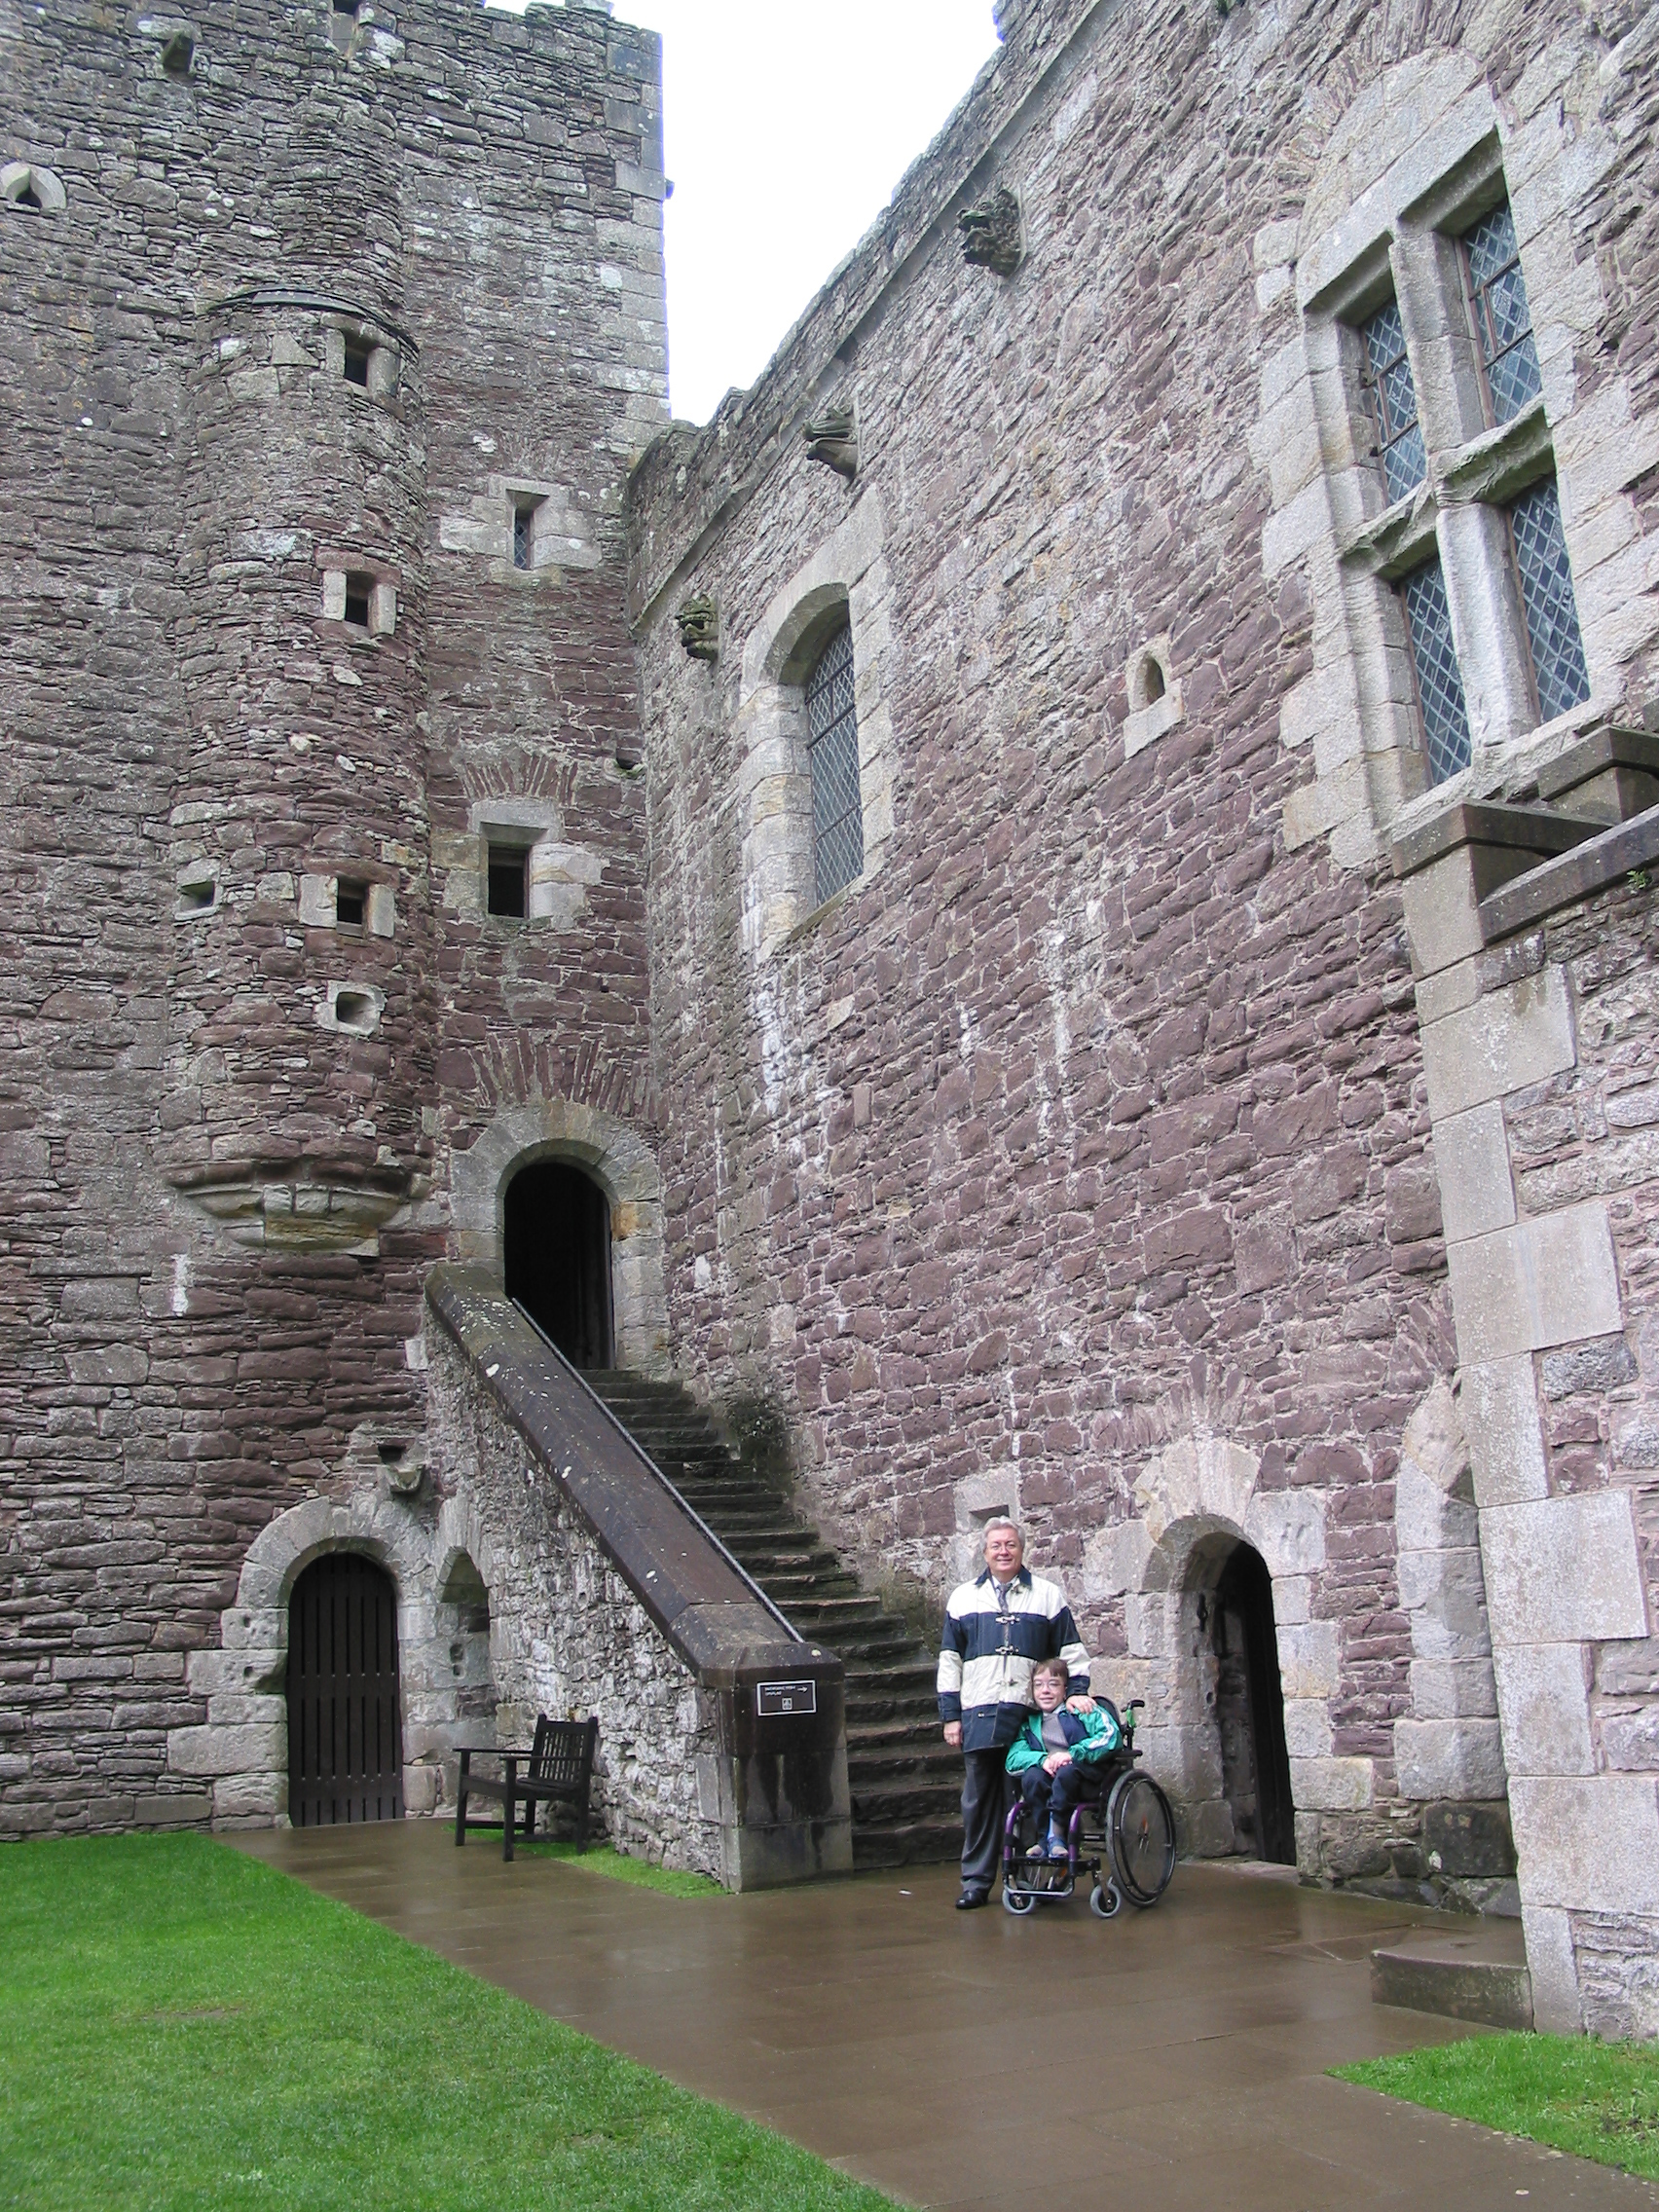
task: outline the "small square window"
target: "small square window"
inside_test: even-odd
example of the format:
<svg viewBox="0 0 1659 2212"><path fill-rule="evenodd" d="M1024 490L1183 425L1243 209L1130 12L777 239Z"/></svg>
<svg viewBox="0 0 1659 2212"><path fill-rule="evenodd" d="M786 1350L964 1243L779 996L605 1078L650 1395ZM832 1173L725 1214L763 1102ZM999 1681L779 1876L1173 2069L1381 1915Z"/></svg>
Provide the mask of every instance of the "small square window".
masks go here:
<svg viewBox="0 0 1659 2212"><path fill-rule="evenodd" d="M367 630L369 626L371 602L374 586L374 578L366 573L349 573L346 578L344 619L349 624Z"/></svg>
<svg viewBox="0 0 1659 2212"><path fill-rule="evenodd" d="M488 849L487 911L494 916L522 919L527 915L528 855L525 849L492 844Z"/></svg>
<svg viewBox="0 0 1659 2212"><path fill-rule="evenodd" d="M343 374L347 381L367 390L370 379L370 360L372 349L365 341L347 336L344 343Z"/></svg>
<svg viewBox="0 0 1659 2212"><path fill-rule="evenodd" d="M214 907L216 900L216 883L211 877L180 883L177 895L177 909L180 914L189 915L206 913Z"/></svg>
<svg viewBox="0 0 1659 2212"><path fill-rule="evenodd" d="M361 881L340 879L337 885L336 902L336 921L339 926L361 929L365 921L367 901L367 884Z"/></svg>

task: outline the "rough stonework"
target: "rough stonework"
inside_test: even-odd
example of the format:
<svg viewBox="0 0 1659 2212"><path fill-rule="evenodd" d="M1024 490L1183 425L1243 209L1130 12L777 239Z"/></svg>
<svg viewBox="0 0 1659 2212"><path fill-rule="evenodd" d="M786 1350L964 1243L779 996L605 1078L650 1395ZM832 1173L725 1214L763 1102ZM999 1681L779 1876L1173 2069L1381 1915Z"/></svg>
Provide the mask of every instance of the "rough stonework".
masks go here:
<svg viewBox="0 0 1659 2212"><path fill-rule="evenodd" d="M536 1494L549 1477L477 1385L469 1364L438 1329L428 1328L429 1432L446 1492L461 1497L490 1549L479 1566L492 1592L491 1655L497 1698L496 1725L500 1741L528 1743L537 1714L599 1715L600 1732L593 1791L595 1825L621 1851L720 1878L719 1825L700 1813L699 1765L707 1772L718 1760L718 1727L712 1702L593 1540L555 1495Z"/></svg>
<svg viewBox="0 0 1659 2212"><path fill-rule="evenodd" d="M708 1721L598 1553L523 1525L514 1447L459 1353L428 1356L421 1296L446 1259L502 1279L513 1177L551 1162L598 1185L609 1242L604 1358L668 1377L772 1439L825 1536L891 1600L932 1607L1005 1510L1067 1585L1107 1691L1148 1700L1141 1740L1198 1853L1273 1846L1309 1878L1523 1917L1539 2024L1653 2035L1659 1812L1659 1012L1652 987L1659 821L1659 18L1633 0L1424 0L1334 18L1314 0L1005 0L999 55L758 380L704 427L666 424L656 46L596 9L330 11L243 0L209 25L60 10L0 42L6 560L0 1314L0 1823L7 1830L284 1817L284 1593L319 1549L363 1550L399 1588L406 1802L437 1807L457 1731L559 1695L602 1712L607 1818L630 1847L713 1864L687 1795ZM1508 205L1536 380L1499 410L1467 240ZM1392 302L1418 417L1421 478L1387 483L1366 330ZM517 1550L532 1594L509 1597L483 1563ZM820 866L851 819L859 874ZM630 1737L628 1674L656 1685Z"/></svg>
<svg viewBox="0 0 1659 2212"><path fill-rule="evenodd" d="M15 21L0 45L1 157L51 169L64 189L51 208L0 205L4 358L4 918L0 1456L2 1820L7 1830L203 1818L203 1781L166 1749L237 1691L207 1677L252 1542L286 1511L380 1494L386 1454L422 1459L421 1281L451 1235L451 1162L513 1109L556 1151L563 1126L603 1129L599 1171L647 1121L643 830L636 657L625 627L621 471L665 418L657 43L590 11L494 16L442 2L406 11L238 7L199 26L188 73L172 68L152 21L76 6ZM492 828L528 853L528 917L486 914L483 854ZM240 1800L285 1803L278 1737ZM530 567L512 562L521 501Z"/></svg>
<svg viewBox="0 0 1659 2212"><path fill-rule="evenodd" d="M1571 1931L1531 1911L1543 1831L1505 1802L1558 1721L1508 1704L1478 1445L1489 1419L1446 1261L1481 1162L1440 1153L1435 1066L1388 839L1412 811L1527 787L1602 717L1641 719L1658 629L1652 218L1629 243L1652 166L1653 22L1634 7L1592 24L1574 7L1376 11L1338 39L1316 7L1005 9L1003 55L752 390L652 448L630 489L650 768L653 1028L677 1356L717 1401L764 1397L779 1409L821 1523L869 1574L938 1594L973 1555L986 1514L1013 1507L1079 1600L1104 1687L1147 1696L1146 1751L1180 1799L1191 1848L1234 1849L1235 1807L1215 1700L1238 1695L1206 1623L1224 1559L1242 1539L1270 1569L1298 1862L1306 1875L1514 1910L1571 1963ZM1441 287L1460 229L1508 191L1543 365L1542 403L1460 459L1444 492L1387 518L1345 316L1388 281ZM1477 756L1460 780L1429 792L1394 579L1406 561L1467 545L1489 505L1555 466L1592 696L1548 730L1509 676L1498 613L1457 602ZM883 830L860 879L820 912L790 890L788 824L811 812L790 643L838 611L852 626L866 817ZM1568 1468L1596 1425L1623 1434L1646 1368L1639 1207L1622 1247L1624 1353L1558 1415ZM992 174L1019 196L1026 253L1005 285L966 271L954 237ZM854 496L805 464L794 430L830 379L861 433ZM669 610L692 591L719 598L727 644L717 694L677 649ZM1646 1757L1644 1690L1636 1677L1595 1762ZM839 547L860 531L881 549L880 607L847 581ZM1424 355L1419 381L1442 411L1479 389L1470 371ZM1617 1939L1600 1933L1580 2018L1628 2018L1605 1999ZM1621 1173L1650 1178L1635 1130L1619 1138ZM1652 1776L1628 1786L1635 1860ZM1455 350L1460 294L1437 289ZM1653 1008L1627 1016L1651 1051Z"/></svg>

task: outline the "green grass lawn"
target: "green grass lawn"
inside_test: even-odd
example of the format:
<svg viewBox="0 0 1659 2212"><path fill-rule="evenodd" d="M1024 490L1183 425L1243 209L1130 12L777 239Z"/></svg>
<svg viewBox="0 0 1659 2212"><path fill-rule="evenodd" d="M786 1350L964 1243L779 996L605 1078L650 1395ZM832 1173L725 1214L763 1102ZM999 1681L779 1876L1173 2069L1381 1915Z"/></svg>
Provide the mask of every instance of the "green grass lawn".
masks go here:
<svg viewBox="0 0 1659 2212"><path fill-rule="evenodd" d="M1659 2180L1659 2050L1650 2046L1607 2045L1585 2039L1527 2034L1478 2036L1431 2048L1334 2069L1345 2080L1653 2180Z"/></svg>
<svg viewBox="0 0 1659 2212"><path fill-rule="evenodd" d="M620 1854L607 1846L592 1845L582 1852L572 1841L541 1839L514 1844L517 1856L545 1856L571 1864L581 1871L596 1873L663 1894L682 1898L725 1899L729 1894L715 1880L694 1872L656 1865L645 1861Z"/></svg>
<svg viewBox="0 0 1659 2212"><path fill-rule="evenodd" d="M557 2206L562 2211L878 2212L888 2201L778 2137L686 2092L295 1882L203 1836L185 1835L42 1840L0 1847L0 2204L30 2208L207 2208L374 2207Z"/></svg>

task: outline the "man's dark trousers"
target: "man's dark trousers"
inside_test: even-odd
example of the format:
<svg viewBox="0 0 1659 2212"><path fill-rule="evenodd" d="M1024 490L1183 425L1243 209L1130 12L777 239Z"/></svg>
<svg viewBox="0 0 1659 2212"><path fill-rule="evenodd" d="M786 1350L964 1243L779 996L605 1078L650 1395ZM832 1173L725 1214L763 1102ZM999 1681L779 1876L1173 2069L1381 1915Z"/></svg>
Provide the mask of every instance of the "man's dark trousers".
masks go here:
<svg viewBox="0 0 1659 2212"><path fill-rule="evenodd" d="M1000 1867L1007 1787L1006 1767L1007 1746L999 1748L966 1751L962 1810L964 1836L961 1863L963 1890L986 1894L993 1887Z"/></svg>

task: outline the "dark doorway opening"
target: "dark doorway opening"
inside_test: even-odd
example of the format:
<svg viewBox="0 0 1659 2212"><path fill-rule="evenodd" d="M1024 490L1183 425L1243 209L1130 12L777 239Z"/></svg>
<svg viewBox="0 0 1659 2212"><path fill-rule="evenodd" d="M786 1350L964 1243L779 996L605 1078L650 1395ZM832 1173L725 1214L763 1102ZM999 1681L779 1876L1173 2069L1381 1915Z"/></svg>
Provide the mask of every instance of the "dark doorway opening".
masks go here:
<svg viewBox="0 0 1659 2212"><path fill-rule="evenodd" d="M613 1365L609 1203L605 1192L579 1169L563 1161L544 1161L520 1171L506 1192L504 1227L505 1286L508 1297L519 1300L571 1363L581 1369L608 1369Z"/></svg>
<svg viewBox="0 0 1659 2212"><path fill-rule="evenodd" d="M1216 1704L1222 1741L1224 1790L1233 1811L1237 1846L1244 1854L1277 1863L1295 1863L1294 1815L1270 1571L1260 1554L1247 1544L1238 1544L1227 1559L1212 1600L1211 1631L1218 1666Z"/></svg>
<svg viewBox="0 0 1659 2212"><path fill-rule="evenodd" d="M290 1818L295 1826L397 1819L403 1815L396 1604L391 1578L370 1561L355 1553L326 1554L300 1575L290 1601L287 1685Z"/></svg>

